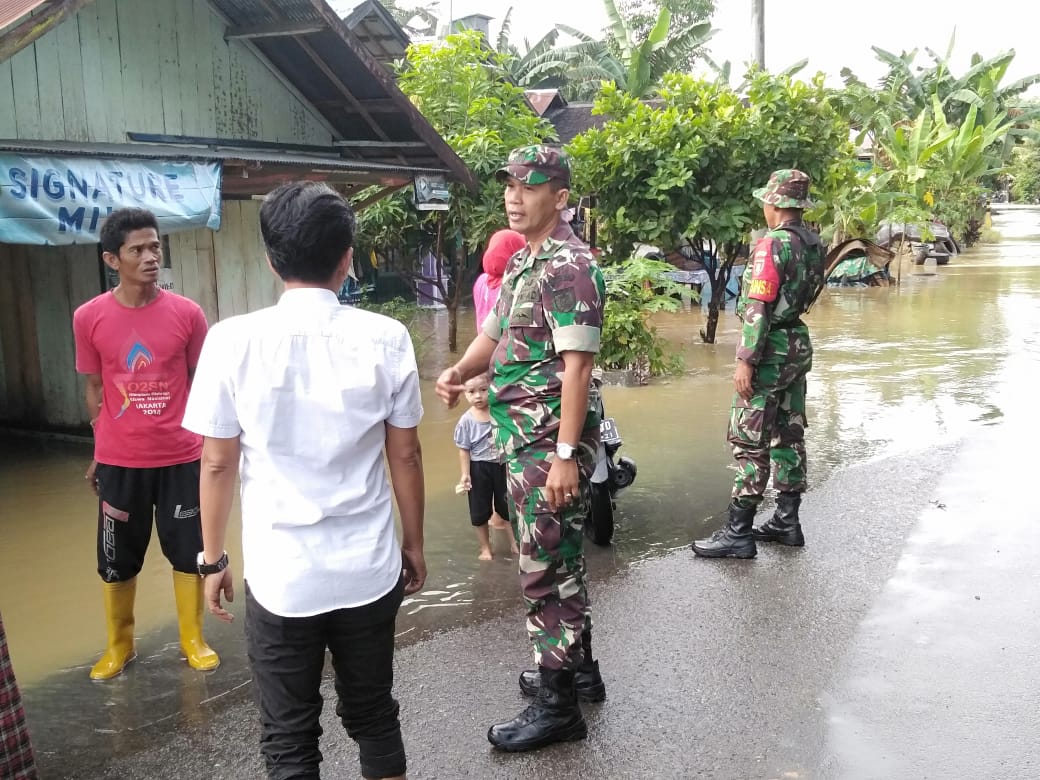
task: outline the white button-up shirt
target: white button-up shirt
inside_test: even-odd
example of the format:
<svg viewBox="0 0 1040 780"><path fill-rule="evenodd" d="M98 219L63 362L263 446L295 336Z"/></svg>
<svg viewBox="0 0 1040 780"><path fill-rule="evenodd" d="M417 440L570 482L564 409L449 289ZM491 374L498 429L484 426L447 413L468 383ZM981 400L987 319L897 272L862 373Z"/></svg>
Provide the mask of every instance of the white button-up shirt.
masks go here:
<svg viewBox="0 0 1040 780"><path fill-rule="evenodd" d="M286 291L275 306L220 322L209 331L197 368L183 421L183 427L208 437L241 439L241 496L244 573L254 598L268 611L287 617L307 616L373 602L396 586L403 565L395 537L390 487L384 462L385 422L397 428L416 428L422 415L417 365L407 328L391 318L340 304L335 294L325 289L299 288Z"/></svg>

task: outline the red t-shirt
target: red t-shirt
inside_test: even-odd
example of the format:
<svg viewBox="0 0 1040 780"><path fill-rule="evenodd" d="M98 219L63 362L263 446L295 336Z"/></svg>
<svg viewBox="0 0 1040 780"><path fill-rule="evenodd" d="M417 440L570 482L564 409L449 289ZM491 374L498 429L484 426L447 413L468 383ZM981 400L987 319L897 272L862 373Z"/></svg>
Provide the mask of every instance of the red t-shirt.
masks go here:
<svg viewBox="0 0 1040 780"><path fill-rule="evenodd" d="M202 437L181 427L189 386L189 372L196 367L208 326L200 305L186 298L160 289L158 297L146 306L135 308L124 306L108 291L81 305L74 313L73 324L76 348L76 368L79 373L101 375L103 404L95 426L95 458L99 463L134 468L152 468L191 462L201 457Z"/></svg>

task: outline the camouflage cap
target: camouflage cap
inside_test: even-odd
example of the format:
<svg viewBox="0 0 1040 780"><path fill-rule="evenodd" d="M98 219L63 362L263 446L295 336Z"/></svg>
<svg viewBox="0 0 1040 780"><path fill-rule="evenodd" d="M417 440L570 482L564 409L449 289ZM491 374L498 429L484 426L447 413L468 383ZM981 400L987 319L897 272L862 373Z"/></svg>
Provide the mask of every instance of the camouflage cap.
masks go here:
<svg viewBox="0 0 1040 780"><path fill-rule="evenodd" d="M566 187L570 187L570 157L561 149L546 145L532 145L514 149L510 154L507 164L498 170L495 175L497 180L504 181L506 177L512 176L524 183L534 185L546 183L553 179L559 181Z"/></svg>
<svg viewBox="0 0 1040 780"><path fill-rule="evenodd" d="M753 194L755 198L779 208L810 209L815 205L808 197L810 182L810 177L803 172L795 169L783 169L773 172L765 187L754 190Z"/></svg>

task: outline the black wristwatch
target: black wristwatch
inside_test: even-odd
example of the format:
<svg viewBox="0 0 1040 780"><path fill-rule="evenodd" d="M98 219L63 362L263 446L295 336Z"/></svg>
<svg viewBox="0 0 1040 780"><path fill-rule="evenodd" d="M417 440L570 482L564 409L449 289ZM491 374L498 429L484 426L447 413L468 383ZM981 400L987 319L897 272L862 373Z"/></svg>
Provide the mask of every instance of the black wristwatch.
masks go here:
<svg viewBox="0 0 1040 780"><path fill-rule="evenodd" d="M216 563L210 564L205 563L204 553L200 551L197 557L197 564L199 576L205 576L218 573L226 569L229 564L228 554L225 550Z"/></svg>

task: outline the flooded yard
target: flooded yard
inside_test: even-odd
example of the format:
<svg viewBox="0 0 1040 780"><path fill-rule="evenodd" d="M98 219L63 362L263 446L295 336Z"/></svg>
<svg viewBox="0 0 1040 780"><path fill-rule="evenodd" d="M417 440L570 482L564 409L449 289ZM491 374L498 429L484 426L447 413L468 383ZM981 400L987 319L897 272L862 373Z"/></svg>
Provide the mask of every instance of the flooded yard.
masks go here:
<svg viewBox="0 0 1040 780"><path fill-rule="evenodd" d="M1003 417L1009 403L1026 404L1025 394L1013 392L1016 361L1037 354L1036 313L1040 296L1040 210L1009 210L993 216L1003 242L974 248L942 268L903 266L900 287L827 290L808 318L817 353L810 380L808 446L811 482L820 482L836 469L905 451L926 451ZM248 682L241 619L228 627L208 619L207 637L225 661L216 674L198 675L179 660L169 568L154 539L137 591L138 661L110 685L91 685L86 672L105 644L102 608L94 558L96 502L81 476L90 458L90 443L8 435L0 439L0 489L6 505L0 549L0 600L14 663L36 731L49 730L43 746L107 736L131 746L140 727L191 711L195 705L233 692ZM737 321L730 307L720 320L717 345L700 344L703 311L697 308L657 318L658 328L686 358L687 373L640 388L606 388L606 409L619 425L626 454L638 462L637 482L618 499L616 542L609 548L588 548L593 587L643 559L684 545L714 525L727 505L731 478L730 457L725 439ZM447 411L433 395L433 378L452 358L431 337L422 356L426 415L421 426L427 484L426 549L429 576L425 590L406 601L398 625L403 643L521 608L514 564L503 538L497 538L496 560L480 563L463 496L454 495L459 465L451 434L461 409ZM67 721L69 712L106 713L85 734ZM429 329L445 335L448 323L444 312L429 312ZM472 312L460 314L460 344L472 337ZM229 554L240 561L237 525L229 533Z"/></svg>

